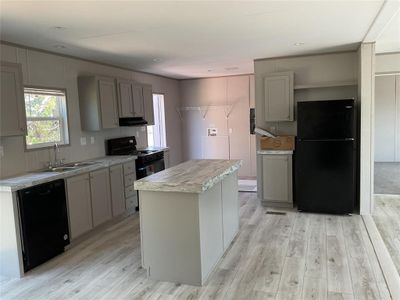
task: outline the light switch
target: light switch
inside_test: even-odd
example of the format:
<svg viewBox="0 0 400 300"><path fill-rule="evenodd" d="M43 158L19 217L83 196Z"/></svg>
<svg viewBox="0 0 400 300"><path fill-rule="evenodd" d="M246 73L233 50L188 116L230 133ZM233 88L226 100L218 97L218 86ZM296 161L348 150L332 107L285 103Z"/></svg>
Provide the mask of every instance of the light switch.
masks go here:
<svg viewBox="0 0 400 300"><path fill-rule="evenodd" d="M232 128L229 128L229 134L232 134L233 131Z"/></svg>
<svg viewBox="0 0 400 300"><path fill-rule="evenodd" d="M139 138L139 130L136 130L136 138Z"/></svg>
<svg viewBox="0 0 400 300"><path fill-rule="evenodd" d="M81 136L80 141L81 146L85 146L87 143L86 137L82 137Z"/></svg>
<svg viewBox="0 0 400 300"><path fill-rule="evenodd" d="M95 139L94 136L91 136L90 139L91 144L94 144L95 143Z"/></svg>

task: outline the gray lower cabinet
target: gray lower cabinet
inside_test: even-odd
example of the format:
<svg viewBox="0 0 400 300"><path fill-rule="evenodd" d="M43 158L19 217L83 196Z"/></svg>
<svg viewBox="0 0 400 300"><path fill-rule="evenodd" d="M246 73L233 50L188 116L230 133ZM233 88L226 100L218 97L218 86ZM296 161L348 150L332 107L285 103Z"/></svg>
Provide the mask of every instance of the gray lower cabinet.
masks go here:
<svg viewBox="0 0 400 300"><path fill-rule="evenodd" d="M0 75L1 79L0 88L1 93L0 100L0 137L24 135L26 134L26 120L24 100L24 95L22 73L22 69L20 64L5 62L1 62L1 66Z"/></svg>
<svg viewBox="0 0 400 300"><path fill-rule="evenodd" d="M115 128L119 127L118 106L115 79L110 77L96 76L83 76L78 78L79 101L81 117L81 125L83 130L92 131L98 131L104 129Z"/></svg>
<svg viewBox="0 0 400 300"><path fill-rule="evenodd" d="M90 185L92 204L93 226L97 226L111 219L112 217L111 205L110 184L109 172L108 168L104 168L90 173Z"/></svg>
<svg viewBox="0 0 400 300"><path fill-rule="evenodd" d="M126 211L128 201L135 203L136 195L132 184L132 195L129 196L135 199L127 199L125 185L126 177L131 177L135 178L135 165L133 161L127 163L115 165L109 168L105 168L68 178L66 180L69 219L71 239L74 239L87 232L93 228L108 221L113 217L120 216ZM130 173L125 176L125 172Z"/></svg>
<svg viewBox="0 0 400 300"><path fill-rule="evenodd" d="M136 190L134 188L134 182L136 179L136 172L135 161L129 161L131 162L124 163L123 166L124 181L125 191L125 196L126 208L129 212L130 211L134 210L137 206L138 205L137 194Z"/></svg>
<svg viewBox="0 0 400 300"><path fill-rule="evenodd" d="M294 72L281 72L277 73L266 74L264 77L264 118L266 122L277 121L294 121Z"/></svg>
<svg viewBox="0 0 400 300"><path fill-rule="evenodd" d="M271 154L271 155L262 155L262 179L263 201L270 205L289 207L293 205L292 188L292 155L283 155Z"/></svg>
<svg viewBox="0 0 400 300"><path fill-rule="evenodd" d="M74 239L85 233L89 231L93 228L92 219L91 199L90 190L89 174L85 174L77 176L66 179L66 183L68 200L68 207L70 230L71 239Z"/></svg>
<svg viewBox="0 0 400 300"><path fill-rule="evenodd" d="M124 177L123 168L122 164L110 167L110 182L111 190L112 212L112 216L116 216L120 215L126 211L126 205L124 191Z"/></svg>

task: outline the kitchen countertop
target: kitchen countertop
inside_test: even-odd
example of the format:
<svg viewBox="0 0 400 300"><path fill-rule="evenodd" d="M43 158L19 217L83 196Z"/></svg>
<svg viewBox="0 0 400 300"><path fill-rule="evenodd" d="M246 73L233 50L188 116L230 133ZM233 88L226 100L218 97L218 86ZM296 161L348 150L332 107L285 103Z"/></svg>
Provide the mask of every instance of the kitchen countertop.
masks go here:
<svg viewBox="0 0 400 300"><path fill-rule="evenodd" d="M137 147L138 150L149 150L164 151L169 151L169 147L164 147L152 146L148 146L146 147Z"/></svg>
<svg viewBox="0 0 400 300"><path fill-rule="evenodd" d="M151 191L179 192L192 193L202 193L213 186L220 181L240 168L242 164L242 160L190 160L165 170L135 181L134 185L136 190Z"/></svg>
<svg viewBox="0 0 400 300"><path fill-rule="evenodd" d="M137 156L108 156L99 158L87 160L86 162L96 162L95 164L88 166L83 166L69 171L57 172L34 171L20 176L0 180L0 192L14 192L25 188L44 183L59 179L73 176L89 172L99 169L108 167L114 165L127 162L133 160L137 159Z"/></svg>
<svg viewBox="0 0 400 300"><path fill-rule="evenodd" d="M293 154L293 150L257 150L257 154L262 155L291 155Z"/></svg>

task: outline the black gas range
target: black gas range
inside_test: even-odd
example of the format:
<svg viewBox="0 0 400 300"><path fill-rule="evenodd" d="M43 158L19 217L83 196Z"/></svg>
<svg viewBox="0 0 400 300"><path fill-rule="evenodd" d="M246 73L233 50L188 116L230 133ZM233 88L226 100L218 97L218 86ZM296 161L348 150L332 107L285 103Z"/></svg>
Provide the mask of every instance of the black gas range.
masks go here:
<svg viewBox="0 0 400 300"><path fill-rule="evenodd" d="M160 150L138 150L136 147L137 144L135 136L128 136L130 137L125 137L106 140L106 155L134 155L138 157L135 162L136 168L136 178L140 179L163 170L165 169L164 158L164 152ZM140 209L136 206L136 210Z"/></svg>

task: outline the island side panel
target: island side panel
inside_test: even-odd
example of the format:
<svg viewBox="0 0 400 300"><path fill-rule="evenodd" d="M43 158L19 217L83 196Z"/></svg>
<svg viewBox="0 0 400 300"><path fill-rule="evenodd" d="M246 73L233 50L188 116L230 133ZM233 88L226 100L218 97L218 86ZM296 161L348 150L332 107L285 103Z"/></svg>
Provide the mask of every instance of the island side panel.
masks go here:
<svg viewBox="0 0 400 300"><path fill-rule="evenodd" d="M232 241L238 233L239 229L239 210L238 187L238 178L237 173L239 172L235 172L229 176L222 181L222 207L223 229L223 239L224 251L229 247Z"/></svg>
<svg viewBox="0 0 400 300"><path fill-rule="evenodd" d="M140 207L141 239L142 251L144 266L147 270L149 278L165 281L195 285L201 285L202 280L201 273L200 245L199 226L199 213L198 194L187 193L140 191Z"/></svg>
<svg viewBox="0 0 400 300"><path fill-rule="evenodd" d="M16 193L8 192L0 192L0 230L1 228L0 237L0 275L11 278L21 278L24 274L23 267L21 239L20 235L19 216Z"/></svg>
<svg viewBox="0 0 400 300"><path fill-rule="evenodd" d="M222 213L221 188L222 186L221 181L206 191L200 194L199 199L200 236L201 252L202 280L202 284L203 284L218 262L223 254L223 236Z"/></svg>

